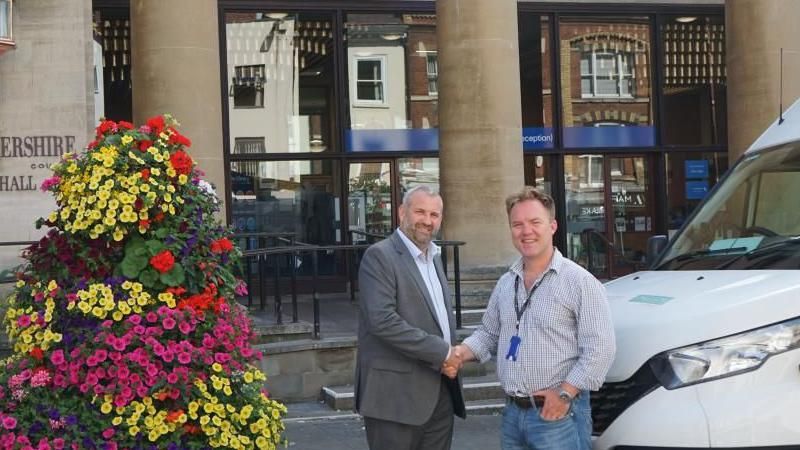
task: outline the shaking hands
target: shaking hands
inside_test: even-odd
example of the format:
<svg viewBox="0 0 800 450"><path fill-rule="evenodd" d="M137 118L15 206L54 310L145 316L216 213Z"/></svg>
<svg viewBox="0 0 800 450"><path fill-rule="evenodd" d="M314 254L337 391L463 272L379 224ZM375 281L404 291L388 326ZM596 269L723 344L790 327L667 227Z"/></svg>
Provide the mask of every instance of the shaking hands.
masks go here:
<svg viewBox="0 0 800 450"><path fill-rule="evenodd" d="M441 373L454 380L465 362L475 359L474 355L470 348L463 344L459 344L451 348L448 358L444 362L441 369Z"/></svg>

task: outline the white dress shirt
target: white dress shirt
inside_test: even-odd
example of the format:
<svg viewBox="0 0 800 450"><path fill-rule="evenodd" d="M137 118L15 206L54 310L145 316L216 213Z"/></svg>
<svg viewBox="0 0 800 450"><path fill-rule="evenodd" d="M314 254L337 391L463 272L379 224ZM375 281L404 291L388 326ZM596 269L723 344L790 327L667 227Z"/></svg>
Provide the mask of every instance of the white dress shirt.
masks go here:
<svg viewBox="0 0 800 450"><path fill-rule="evenodd" d="M434 262L434 257L440 252L440 248L432 242L430 242L426 253L421 250L398 228L399 235L411 254L423 279L429 294L433 301L434 306L438 322L442 331L443 339L449 344L451 344L449 319L444 300L443 290L437 274Z"/></svg>

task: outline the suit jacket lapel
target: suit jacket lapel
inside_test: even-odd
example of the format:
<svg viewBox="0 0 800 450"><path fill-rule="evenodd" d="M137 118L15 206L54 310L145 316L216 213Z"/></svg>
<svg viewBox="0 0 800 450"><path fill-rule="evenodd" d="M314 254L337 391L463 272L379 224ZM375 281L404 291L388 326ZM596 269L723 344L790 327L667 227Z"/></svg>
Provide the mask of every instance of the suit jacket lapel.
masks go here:
<svg viewBox="0 0 800 450"><path fill-rule="evenodd" d="M444 330L441 329L433 302L426 285L419 271L419 269L411 254L396 230L390 237L393 241L396 249L401 255L401 259L415 284L423 295L426 304L430 313L433 317L436 324L444 337ZM446 288L443 285L443 290Z"/></svg>
<svg viewBox="0 0 800 450"><path fill-rule="evenodd" d="M440 256L437 255L434 259L434 263L439 280L441 285L445 307L448 315L448 321L450 326L450 330L448 330L451 336L451 342L455 342L455 318L451 301L451 298L448 281L441 260ZM441 251L447 251L443 247Z"/></svg>

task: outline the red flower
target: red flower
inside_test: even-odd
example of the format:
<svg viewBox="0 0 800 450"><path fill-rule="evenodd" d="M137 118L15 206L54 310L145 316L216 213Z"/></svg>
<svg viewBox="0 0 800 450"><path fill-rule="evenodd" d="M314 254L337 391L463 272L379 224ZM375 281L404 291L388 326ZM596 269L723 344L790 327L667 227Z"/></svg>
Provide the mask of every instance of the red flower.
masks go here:
<svg viewBox="0 0 800 450"><path fill-rule="evenodd" d="M146 125L151 129L153 134L157 137L164 129L165 125L163 116L157 116L151 118L147 120Z"/></svg>
<svg viewBox="0 0 800 450"><path fill-rule="evenodd" d="M148 229L150 226L150 221L148 220L139 220L139 228Z"/></svg>
<svg viewBox="0 0 800 450"><path fill-rule="evenodd" d="M210 247L211 253L220 253L232 251L233 247L231 241L226 238L222 238L212 242Z"/></svg>
<svg viewBox="0 0 800 450"><path fill-rule="evenodd" d="M114 121L106 120L101 122L99 126L96 129L96 134L98 138L102 138L103 135L110 131L116 131L117 125Z"/></svg>
<svg viewBox="0 0 800 450"><path fill-rule="evenodd" d="M165 273L169 271L173 268L175 261L173 254L168 250L163 250L163 251L154 256L150 259L150 263L152 267L156 269L160 273Z"/></svg>
<svg viewBox="0 0 800 450"><path fill-rule="evenodd" d="M193 162L190 156L183 151L179 150L174 153L170 156L170 161L173 167L178 174L189 174L191 171Z"/></svg>
<svg viewBox="0 0 800 450"><path fill-rule="evenodd" d="M29 351L30 356L37 360L41 361L42 360L44 356L43 351L40 347L35 347Z"/></svg>
<svg viewBox="0 0 800 450"><path fill-rule="evenodd" d="M170 127L169 129L172 133L169 138L168 143L173 145L178 144L182 145L186 147L191 147L191 141L186 137L182 135L176 130Z"/></svg>
<svg viewBox="0 0 800 450"><path fill-rule="evenodd" d="M146 181L149 180L151 174L149 169L147 168L146 168L141 171L141 178Z"/></svg>
<svg viewBox="0 0 800 450"><path fill-rule="evenodd" d="M129 122L125 121L119 121L118 124L119 127L124 129L128 129L129 130L134 128L133 124Z"/></svg>
<svg viewBox="0 0 800 450"><path fill-rule="evenodd" d="M144 205L144 203L142 199L141 198L137 198L134 203L134 207L137 211L142 209Z"/></svg>
<svg viewBox="0 0 800 450"><path fill-rule="evenodd" d="M148 148L152 146L153 145L153 141L149 140L140 140L138 146L139 150L143 152L146 152Z"/></svg>
<svg viewBox="0 0 800 450"><path fill-rule="evenodd" d="M155 216L153 219L153 222L158 223L162 221L163 220L165 216L163 213L164 212L159 211Z"/></svg>

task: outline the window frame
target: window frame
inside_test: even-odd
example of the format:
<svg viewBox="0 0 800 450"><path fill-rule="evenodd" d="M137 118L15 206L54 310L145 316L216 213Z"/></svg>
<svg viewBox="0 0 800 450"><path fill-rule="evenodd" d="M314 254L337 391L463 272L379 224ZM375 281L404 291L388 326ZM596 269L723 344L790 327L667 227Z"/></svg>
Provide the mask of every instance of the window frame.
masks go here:
<svg viewBox="0 0 800 450"><path fill-rule="evenodd" d="M425 54L426 62L426 68L428 92L428 95L432 97L438 97L438 77L439 73L438 60L438 51L432 51ZM436 71L432 72L431 71L432 64ZM432 84L434 87L433 91L431 88Z"/></svg>
<svg viewBox="0 0 800 450"><path fill-rule="evenodd" d="M583 62L585 55L589 55L589 73L583 73L583 64L580 64L581 70L580 76L581 80L581 98L587 99L596 98L613 98L630 99L634 98L634 93L630 88L626 94L622 92L623 83L633 80L635 71L634 66L635 59L632 52L607 50L598 50L592 49L588 51L581 52L581 62ZM598 93L597 82L598 75L597 70L597 55L612 55L615 68L613 72L617 94ZM590 84L590 90L588 93L583 90L583 81L589 76ZM628 65L630 70L627 74L623 69L623 63L626 59L630 61Z"/></svg>
<svg viewBox="0 0 800 450"><path fill-rule="evenodd" d="M13 29L13 0L0 0L0 5L4 6L4 8L0 7L0 12L4 12L6 15L0 14L0 23L4 22L8 33L6 36L0 35L0 44L4 44L14 46Z"/></svg>
<svg viewBox="0 0 800 450"><path fill-rule="evenodd" d="M353 56L353 60L355 67L353 84L354 105L361 106L387 106L388 84L386 77L388 71L386 66L388 60L387 55L378 54L372 55L357 55ZM381 78L376 80L372 79L368 80L359 78L359 64L363 61L377 61L380 65L380 74ZM381 87L381 100L364 99L360 98L358 87L360 82L366 82L375 83Z"/></svg>
<svg viewBox="0 0 800 450"><path fill-rule="evenodd" d="M249 64L234 67L234 75L230 87L230 96L233 98L232 105L234 109L261 109L265 108L265 91L264 86L266 83L266 64ZM236 100L236 94L237 88L245 87L250 88L248 83L243 84L235 82L240 79L248 79L252 79L254 92L254 104L237 105ZM249 73L253 76L248 77L239 76L240 73Z"/></svg>

